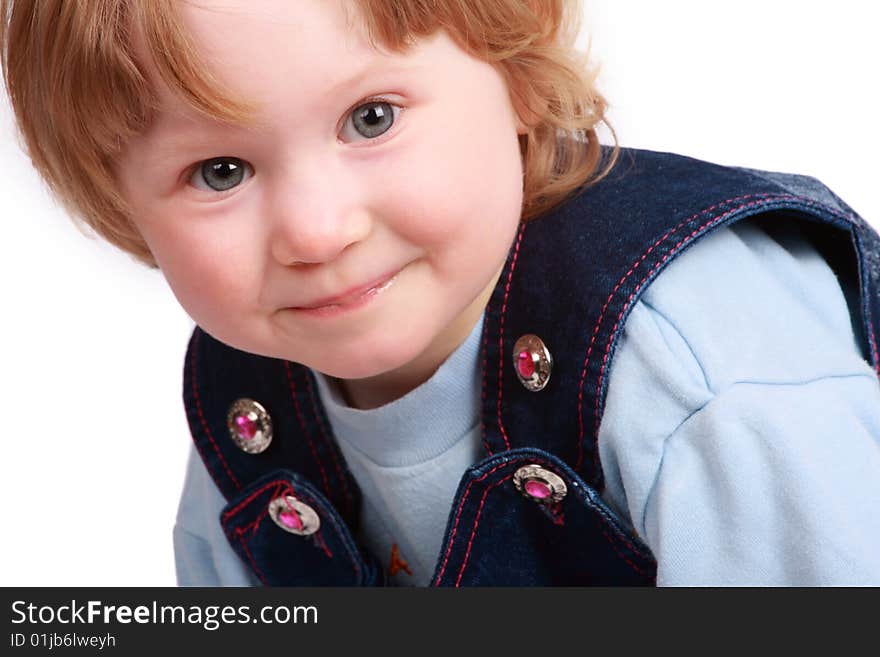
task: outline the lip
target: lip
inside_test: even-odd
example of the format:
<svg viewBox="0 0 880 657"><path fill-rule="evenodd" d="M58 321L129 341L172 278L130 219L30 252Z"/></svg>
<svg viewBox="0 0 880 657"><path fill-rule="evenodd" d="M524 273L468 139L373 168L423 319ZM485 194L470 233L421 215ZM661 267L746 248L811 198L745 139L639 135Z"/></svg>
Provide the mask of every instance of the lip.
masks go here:
<svg viewBox="0 0 880 657"><path fill-rule="evenodd" d="M299 313L316 316L331 316L364 306L390 287L395 281L402 268L387 273L376 279L365 284L351 289L339 295L318 300L306 306L297 306L288 308Z"/></svg>

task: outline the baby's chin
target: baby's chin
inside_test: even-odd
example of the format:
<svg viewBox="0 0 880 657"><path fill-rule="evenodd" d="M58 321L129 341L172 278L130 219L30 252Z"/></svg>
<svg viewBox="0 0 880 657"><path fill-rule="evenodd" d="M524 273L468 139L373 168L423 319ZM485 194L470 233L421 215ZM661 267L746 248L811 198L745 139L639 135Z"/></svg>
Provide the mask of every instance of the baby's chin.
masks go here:
<svg viewBox="0 0 880 657"><path fill-rule="evenodd" d="M395 333L385 327L380 330L365 331L346 336L335 336L293 335L278 331L271 327L265 332L252 332L235 331L234 327L213 327L201 325L204 330L217 340L238 350L257 355L303 365L327 376L343 380L361 380L391 374L407 374L410 369L424 370L431 367L431 363L422 363L434 336L430 327L419 326L414 322Z"/></svg>
<svg viewBox="0 0 880 657"><path fill-rule="evenodd" d="M213 335L216 339L236 349L260 356L282 360L306 366L329 377L346 380L364 379L383 375L403 367L415 357L415 353L399 348L380 354L367 348L361 349L354 349L349 353L340 349L330 354L316 354L315 350L287 349L282 345L269 345L224 338L218 335Z"/></svg>
<svg viewBox="0 0 880 657"><path fill-rule="evenodd" d="M405 367L411 362L413 355L406 353L397 353L393 354L386 354L381 358L368 354L355 354L348 358L341 358L337 356L326 358L303 358L294 361L302 364L329 377L344 380L359 380L380 377Z"/></svg>

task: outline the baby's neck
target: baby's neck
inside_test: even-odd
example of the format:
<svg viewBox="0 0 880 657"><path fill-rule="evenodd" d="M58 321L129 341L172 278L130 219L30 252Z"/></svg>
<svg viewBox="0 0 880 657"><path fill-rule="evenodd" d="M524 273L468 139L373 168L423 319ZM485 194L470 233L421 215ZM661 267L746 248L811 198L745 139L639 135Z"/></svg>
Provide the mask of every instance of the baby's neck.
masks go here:
<svg viewBox="0 0 880 657"><path fill-rule="evenodd" d="M372 377L357 379L335 379L344 400L350 407L365 410L378 408L401 398L430 379L440 366L464 340L471 331L467 330L459 338L457 334L455 340L432 345L416 358L397 369Z"/></svg>
<svg viewBox="0 0 880 657"><path fill-rule="evenodd" d="M383 380L378 382L372 382L372 379L347 380L336 380L343 398L348 406L356 409L367 410L378 408L401 398L429 379L432 373L420 380L406 383Z"/></svg>

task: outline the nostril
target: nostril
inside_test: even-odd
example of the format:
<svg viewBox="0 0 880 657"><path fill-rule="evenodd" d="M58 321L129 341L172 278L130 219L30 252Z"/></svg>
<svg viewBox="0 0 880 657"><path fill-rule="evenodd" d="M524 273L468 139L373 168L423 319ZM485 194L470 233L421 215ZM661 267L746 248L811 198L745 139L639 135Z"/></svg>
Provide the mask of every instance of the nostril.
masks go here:
<svg viewBox="0 0 880 657"><path fill-rule="evenodd" d="M356 221L336 222L328 221L321 225L291 219L283 223L279 222L274 232L270 237L271 251L274 260L286 267L306 268L311 265L328 263L337 260L348 250L365 240L369 234L369 226L366 222L362 228Z"/></svg>
<svg viewBox="0 0 880 657"><path fill-rule="evenodd" d="M285 263L285 267L295 268L301 272L309 272L313 270L323 266L323 263L313 263L302 261L292 261Z"/></svg>

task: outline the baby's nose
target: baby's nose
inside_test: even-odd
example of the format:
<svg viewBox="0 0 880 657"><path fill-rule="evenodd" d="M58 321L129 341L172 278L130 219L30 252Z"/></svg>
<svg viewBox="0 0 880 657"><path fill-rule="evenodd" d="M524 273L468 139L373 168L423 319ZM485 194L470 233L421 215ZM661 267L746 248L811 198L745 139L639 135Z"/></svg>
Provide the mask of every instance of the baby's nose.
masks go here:
<svg viewBox="0 0 880 657"><path fill-rule="evenodd" d="M328 176L318 181L313 179L308 187L300 184L290 187L272 203L272 220L271 251L276 261L284 265L308 263L313 264L333 261L348 247L365 239L370 232L371 224L369 212L353 194L341 192Z"/></svg>

